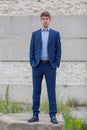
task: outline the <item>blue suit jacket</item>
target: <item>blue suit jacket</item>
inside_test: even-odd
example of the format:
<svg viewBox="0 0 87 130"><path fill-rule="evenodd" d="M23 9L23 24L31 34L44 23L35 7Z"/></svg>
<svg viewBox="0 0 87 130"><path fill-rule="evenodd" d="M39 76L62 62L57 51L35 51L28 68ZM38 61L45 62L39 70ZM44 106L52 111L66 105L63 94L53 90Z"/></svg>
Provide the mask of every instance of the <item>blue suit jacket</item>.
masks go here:
<svg viewBox="0 0 87 130"><path fill-rule="evenodd" d="M61 54L61 44L59 32L58 32L54 30L50 29L48 41L48 47L47 45L48 55L48 59L52 67L55 68L60 66ZM32 33L32 35L30 45L30 63L32 67L36 67L39 63L41 58L42 45L41 30L41 29L38 30Z"/></svg>

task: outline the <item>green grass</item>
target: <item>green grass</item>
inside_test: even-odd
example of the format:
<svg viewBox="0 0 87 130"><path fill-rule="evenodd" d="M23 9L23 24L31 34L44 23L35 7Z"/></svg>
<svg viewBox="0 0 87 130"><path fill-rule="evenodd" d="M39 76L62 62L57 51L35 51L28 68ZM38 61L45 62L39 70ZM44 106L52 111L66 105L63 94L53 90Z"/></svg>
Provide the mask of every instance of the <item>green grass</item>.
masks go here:
<svg viewBox="0 0 87 130"><path fill-rule="evenodd" d="M17 102L11 101L13 102L10 101L9 92L9 84L6 89L5 96L5 100L3 101L1 97L0 100L0 112L3 113L18 113L22 112L31 111L31 104L23 103Z"/></svg>
<svg viewBox="0 0 87 130"><path fill-rule="evenodd" d="M48 113L49 111L49 106L48 101L44 101L41 105L40 107L40 111L43 113Z"/></svg>
<svg viewBox="0 0 87 130"><path fill-rule="evenodd" d="M64 129L67 130L87 130L87 124L84 123L82 119L74 118L73 119L70 113L70 106L69 105L71 104L64 104L61 102L57 102L58 113L61 114L59 113L63 114L65 120L65 124ZM40 108L41 112L48 113L49 111L49 105L47 101L42 103Z"/></svg>
<svg viewBox="0 0 87 130"><path fill-rule="evenodd" d="M64 114L63 115L63 116L65 120L65 130L87 130L87 124L82 121L84 120L76 118L72 118L71 114L70 113L70 106L77 106L78 102L77 103L74 99L73 101L69 101L69 103L65 104L64 104L61 102L57 102L58 113ZM0 112L3 113L19 113L26 112L30 113L32 112L31 110L31 106L33 105L25 103L14 102L10 102L9 91L9 86L8 84L5 94L5 98L4 102L0 97ZM48 101L45 101L41 104L40 109L41 113L49 113L49 106Z"/></svg>
<svg viewBox="0 0 87 130"><path fill-rule="evenodd" d="M82 121L81 130L87 130L87 124L83 122Z"/></svg>
<svg viewBox="0 0 87 130"><path fill-rule="evenodd" d="M74 99L68 99L67 103L65 104L67 104L71 107L72 107L85 106L87 106L87 102L80 103L78 100Z"/></svg>

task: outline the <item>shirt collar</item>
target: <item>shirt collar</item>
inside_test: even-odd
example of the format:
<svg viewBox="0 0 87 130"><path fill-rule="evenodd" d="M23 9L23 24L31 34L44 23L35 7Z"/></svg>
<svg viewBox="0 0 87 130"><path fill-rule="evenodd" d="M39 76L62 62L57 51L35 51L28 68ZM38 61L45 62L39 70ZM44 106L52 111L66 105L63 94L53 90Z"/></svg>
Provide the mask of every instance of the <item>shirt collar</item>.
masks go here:
<svg viewBox="0 0 87 130"><path fill-rule="evenodd" d="M41 30L44 31L50 31L50 30L49 26L47 29L44 29L42 26Z"/></svg>

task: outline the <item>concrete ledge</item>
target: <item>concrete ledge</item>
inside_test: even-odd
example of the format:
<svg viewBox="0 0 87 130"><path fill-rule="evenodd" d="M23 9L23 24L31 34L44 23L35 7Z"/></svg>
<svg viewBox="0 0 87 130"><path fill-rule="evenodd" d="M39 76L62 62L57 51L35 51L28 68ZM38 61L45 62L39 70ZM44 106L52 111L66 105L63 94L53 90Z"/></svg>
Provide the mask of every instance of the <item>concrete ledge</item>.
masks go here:
<svg viewBox="0 0 87 130"><path fill-rule="evenodd" d="M15 37L29 38L30 35L31 37L31 32L40 28L41 27L40 18L41 17L37 16L33 15L35 16L6 16L8 17L4 16L0 16L0 38L17 38ZM60 31L62 37L68 38L72 37L70 38L76 38L78 37L83 38L87 37L87 26L86 28L87 22L87 15L78 15L74 16L76 15L71 16L55 15L56 16L52 16L52 20L51 27L57 30L59 30L59 33Z"/></svg>
<svg viewBox="0 0 87 130"><path fill-rule="evenodd" d="M24 61L22 62L26 61L29 62L29 52L30 42L30 38L1 38L0 41L0 61ZM82 40L79 36L78 38L61 38L62 50L62 61L87 61L87 49L86 51L87 45L87 38L82 38Z"/></svg>
<svg viewBox="0 0 87 130"><path fill-rule="evenodd" d="M57 120L58 118L59 124L57 125L55 125L50 122L50 119L48 114L40 114L40 121L35 123L28 123L27 121L29 117L30 119L31 115L32 114L9 114L3 115L5 114L0 114L0 130L64 130L64 120L62 115L60 114L57 115Z"/></svg>

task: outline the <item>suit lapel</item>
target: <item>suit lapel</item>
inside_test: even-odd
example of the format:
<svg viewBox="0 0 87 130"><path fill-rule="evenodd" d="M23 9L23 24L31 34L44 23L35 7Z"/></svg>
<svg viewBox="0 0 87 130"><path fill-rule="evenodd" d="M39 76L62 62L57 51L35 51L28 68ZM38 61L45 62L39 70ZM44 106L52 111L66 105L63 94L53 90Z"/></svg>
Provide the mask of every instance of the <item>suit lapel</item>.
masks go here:
<svg viewBox="0 0 87 130"><path fill-rule="evenodd" d="M48 40L48 45L49 45L51 38L52 34L52 30L50 28Z"/></svg>
<svg viewBox="0 0 87 130"><path fill-rule="evenodd" d="M42 40L41 29L38 31L38 36L40 47L39 45L41 51L42 47Z"/></svg>
<svg viewBox="0 0 87 130"><path fill-rule="evenodd" d="M41 30L41 28L38 32L38 37L39 35L40 44L42 41Z"/></svg>

